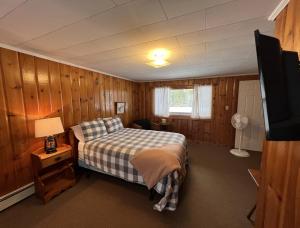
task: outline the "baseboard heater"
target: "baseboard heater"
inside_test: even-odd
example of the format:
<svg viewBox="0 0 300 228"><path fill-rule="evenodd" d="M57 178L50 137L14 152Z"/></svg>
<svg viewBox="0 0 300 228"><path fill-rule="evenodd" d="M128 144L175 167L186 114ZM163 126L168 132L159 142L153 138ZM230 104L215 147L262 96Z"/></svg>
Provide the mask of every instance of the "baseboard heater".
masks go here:
<svg viewBox="0 0 300 228"><path fill-rule="evenodd" d="M16 190L5 195L0 197L0 212L9 207L30 196L35 193L34 184L33 182L32 182Z"/></svg>

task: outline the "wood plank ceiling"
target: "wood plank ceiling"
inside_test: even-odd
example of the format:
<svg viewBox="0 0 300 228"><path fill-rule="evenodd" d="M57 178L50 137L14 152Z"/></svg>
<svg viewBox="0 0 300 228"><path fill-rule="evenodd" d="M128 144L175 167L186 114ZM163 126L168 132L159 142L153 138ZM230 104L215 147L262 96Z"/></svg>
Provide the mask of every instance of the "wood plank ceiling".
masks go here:
<svg viewBox="0 0 300 228"><path fill-rule="evenodd" d="M0 4L0 40L2 46L9 45L25 50L44 55L60 60L131 79L138 80L146 80L169 79L213 75L256 73L257 69L253 35L254 29L260 29L262 33L273 34L273 23L267 21L267 17L279 2L278 0L139 0L44 0L2 0ZM152 49L159 47L169 48L172 53L169 66L158 69L153 68L147 65L147 53Z"/></svg>

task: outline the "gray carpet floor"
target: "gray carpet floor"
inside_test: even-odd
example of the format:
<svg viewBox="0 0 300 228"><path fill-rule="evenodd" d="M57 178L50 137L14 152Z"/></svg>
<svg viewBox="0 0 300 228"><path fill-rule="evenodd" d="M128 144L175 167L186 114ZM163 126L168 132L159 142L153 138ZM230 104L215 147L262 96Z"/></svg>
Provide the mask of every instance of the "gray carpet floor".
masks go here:
<svg viewBox="0 0 300 228"><path fill-rule="evenodd" d="M189 153L191 162L188 175L185 181L180 194L180 203L176 212L159 212L152 210L153 202L148 200L149 193L145 187L125 182L116 178L97 173L92 173L89 179L83 174L76 186L62 193L44 206L34 195L0 213L0 227L6 228L15 227L41 227L45 228L76 227L98 227L139 227L143 228L150 227L186 227L209 228L248 228L252 227L246 216L255 202L256 192L255 186L248 174L246 169L259 167L261 153L251 152L251 158L238 158L229 154L229 148L215 145L197 144L189 144Z"/></svg>

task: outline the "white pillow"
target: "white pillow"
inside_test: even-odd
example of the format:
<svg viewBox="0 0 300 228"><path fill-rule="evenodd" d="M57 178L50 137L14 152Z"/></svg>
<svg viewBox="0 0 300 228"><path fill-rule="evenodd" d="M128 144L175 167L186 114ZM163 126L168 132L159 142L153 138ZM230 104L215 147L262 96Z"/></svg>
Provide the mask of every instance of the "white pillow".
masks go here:
<svg viewBox="0 0 300 228"><path fill-rule="evenodd" d="M73 131L76 138L81 142L85 142L84 136L80 125L76 125L70 128L73 130Z"/></svg>

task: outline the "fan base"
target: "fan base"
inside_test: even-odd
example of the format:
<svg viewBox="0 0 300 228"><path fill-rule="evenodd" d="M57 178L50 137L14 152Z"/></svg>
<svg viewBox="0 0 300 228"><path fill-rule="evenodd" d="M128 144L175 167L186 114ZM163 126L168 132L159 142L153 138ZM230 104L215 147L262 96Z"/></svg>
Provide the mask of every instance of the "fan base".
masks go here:
<svg viewBox="0 0 300 228"><path fill-rule="evenodd" d="M249 157L250 155L247 151L243 150L235 149L231 149L230 152L232 154L239 157Z"/></svg>

